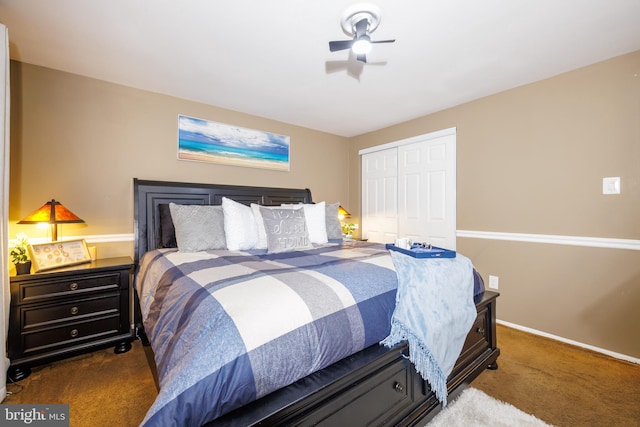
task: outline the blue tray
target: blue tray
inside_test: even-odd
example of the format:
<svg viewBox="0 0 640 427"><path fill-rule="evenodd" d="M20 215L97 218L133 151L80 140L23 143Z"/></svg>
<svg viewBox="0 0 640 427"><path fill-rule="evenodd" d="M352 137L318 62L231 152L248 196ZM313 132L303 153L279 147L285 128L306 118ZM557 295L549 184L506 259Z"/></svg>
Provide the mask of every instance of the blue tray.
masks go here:
<svg viewBox="0 0 640 427"><path fill-rule="evenodd" d="M397 251L416 258L456 258L456 251L446 249L433 246L429 249L422 247L407 249L400 248L392 244L386 244L385 247L387 249Z"/></svg>

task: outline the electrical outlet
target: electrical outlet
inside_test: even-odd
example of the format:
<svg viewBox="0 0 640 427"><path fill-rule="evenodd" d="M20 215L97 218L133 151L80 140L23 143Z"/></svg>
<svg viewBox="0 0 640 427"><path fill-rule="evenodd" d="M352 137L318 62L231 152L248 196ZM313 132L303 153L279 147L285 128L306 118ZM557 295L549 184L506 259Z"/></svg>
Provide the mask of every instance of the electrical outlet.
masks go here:
<svg viewBox="0 0 640 427"><path fill-rule="evenodd" d="M490 275L489 278L489 288L491 289L498 290L499 288L499 277Z"/></svg>
<svg viewBox="0 0 640 427"><path fill-rule="evenodd" d="M603 194L607 195L610 194L621 194L620 185L620 177L604 177L603 180Z"/></svg>

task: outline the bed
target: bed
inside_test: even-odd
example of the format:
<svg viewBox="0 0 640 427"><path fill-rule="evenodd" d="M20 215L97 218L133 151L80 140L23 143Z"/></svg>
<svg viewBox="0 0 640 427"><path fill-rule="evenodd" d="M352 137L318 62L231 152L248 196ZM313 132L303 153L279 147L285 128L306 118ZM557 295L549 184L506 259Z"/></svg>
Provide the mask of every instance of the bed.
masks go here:
<svg viewBox="0 0 640 427"><path fill-rule="evenodd" d="M177 225L180 214L215 210L207 208L188 210L192 206L250 207L267 215L287 215L287 224L299 224L302 210L308 220L324 203L313 204L310 190L184 183L134 179L134 219L136 279L135 324L150 357L150 365L159 386L159 394L145 421L145 425L195 425L230 426L265 425L422 425L439 411L442 404L408 359L408 345L403 342L389 347L378 344L388 333L395 302L397 282L384 245L353 241L330 241L299 250L280 250L281 239L266 250L244 248L183 251L176 249L172 233L179 233L185 245L183 224L173 230L168 207ZM498 353L495 331L495 308L497 293L474 287L475 318L445 385L450 400L486 368L496 369ZM192 318L215 318L214 326L191 327ZM305 205L304 210L289 206L291 213L279 208L267 211L256 206L297 205ZM265 324L272 318L285 318L286 330ZM282 300L304 300L303 308L284 307ZM263 364L266 374L258 378L251 370ZM241 305L230 298L234 293L244 295ZM337 333L339 329L347 330L348 340ZM250 313L230 314L250 307ZM320 277L330 281L316 287ZM242 281L230 272L241 274Z"/></svg>

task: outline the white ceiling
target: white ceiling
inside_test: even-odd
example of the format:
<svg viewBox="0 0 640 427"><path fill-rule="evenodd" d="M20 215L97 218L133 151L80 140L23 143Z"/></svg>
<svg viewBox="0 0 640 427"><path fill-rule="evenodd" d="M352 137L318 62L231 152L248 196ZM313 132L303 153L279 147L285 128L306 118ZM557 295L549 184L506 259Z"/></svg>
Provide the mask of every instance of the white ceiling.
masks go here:
<svg viewBox="0 0 640 427"><path fill-rule="evenodd" d="M8 27L12 59L226 108L347 137L372 131L629 52L640 50L640 0L372 0L382 13L381 23L372 36L373 40L396 38L395 44L377 44L368 56L370 65L348 60L348 51L330 53L327 41L348 39L338 22L343 12L358 1L336 0L97 0L0 0L0 21Z"/></svg>

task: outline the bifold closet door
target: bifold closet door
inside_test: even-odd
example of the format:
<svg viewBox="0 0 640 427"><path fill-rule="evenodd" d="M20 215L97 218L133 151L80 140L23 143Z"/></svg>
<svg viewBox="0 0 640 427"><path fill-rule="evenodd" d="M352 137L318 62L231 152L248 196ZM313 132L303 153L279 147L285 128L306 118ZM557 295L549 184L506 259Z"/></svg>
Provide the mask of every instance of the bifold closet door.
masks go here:
<svg viewBox="0 0 640 427"><path fill-rule="evenodd" d="M455 249L456 245L455 233L456 227L456 185L455 180L456 170L455 135L449 135L432 139L398 146L398 236L409 237L413 240L451 249Z"/></svg>
<svg viewBox="0 0 640 427"><path fill-rule="evenodd" d="M361 236L369 241L381 243L393 243L398 235L398 173L397 148L392 148L362 155L362 203Z"/></svg>
<svg viewBox="0 0 640 427"><path fill-rule="evenodd" d="M362 154L362 206L361 235L370 241L381 243L393 243L397 237L408 237L415 241L429 243L435 246L456 250L456 130L446 131L421 136L398 142L392 147L373 147Z"/></svg>

